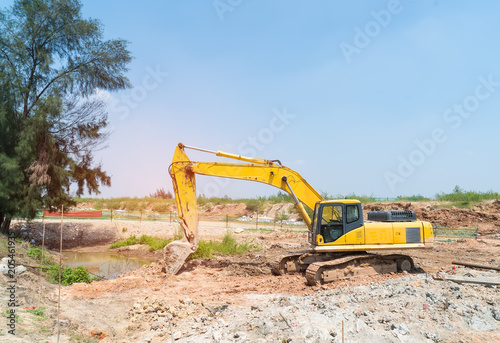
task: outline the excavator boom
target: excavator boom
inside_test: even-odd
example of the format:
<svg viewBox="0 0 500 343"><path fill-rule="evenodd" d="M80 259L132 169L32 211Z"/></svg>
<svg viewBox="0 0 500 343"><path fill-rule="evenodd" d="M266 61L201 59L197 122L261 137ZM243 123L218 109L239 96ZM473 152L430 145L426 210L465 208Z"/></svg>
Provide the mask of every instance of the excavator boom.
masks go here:
<svg viewBox="0 0 500 343"><path fill-rule="evenodd" d="M180 269L190 254L198 249L198 217L196 196L195 174L246 180L264 183L278 188L290 194L294 199L296 208L303 218L309 229L311 229L311 220L303 207L302 203L312 210L317 202L325 199L297 172L280 164L279 161L252 158L226 153L219 151L215 152L197 148L191 149L212 153L219 156L244 161L252 163L228 163L191 161L186 154L185 149L189 148L180 142L176 148L169 172L171 176L177 205L179 221L184 237L184 241L175 241L166 246L164 250L165 269L168 273L176 274Z"/></svg>

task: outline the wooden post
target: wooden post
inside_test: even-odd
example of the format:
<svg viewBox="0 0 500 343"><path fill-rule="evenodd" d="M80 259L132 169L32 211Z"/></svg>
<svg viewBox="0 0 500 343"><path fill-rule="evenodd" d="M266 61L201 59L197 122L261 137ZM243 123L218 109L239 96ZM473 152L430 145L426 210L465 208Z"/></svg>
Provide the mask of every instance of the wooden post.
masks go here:
<svg viewBox="0 0 500 343"><path fill-rule="evenodd" d="M113 209L111 209L110 214L110 220L112 223L113 217Z"/></svg>
<svg viewBox="0 0 500 343"><path fill-rule="evenodd" d="M41 295L42 291L41 274L43 265L44 255L44 245L45 231L45 227L44 214L42 218L43 227L42 238L42 242L40 267L39 280L40 285L39 302L39 307L41 304Z"/></svg>
<svg viewBox="0 0 500 343"><path fill-rule="evenodd" d="M228 228L229 227L228 222L228 215L226 215L226 228Z"/></svg>
<svg viewBox="0 0 500 343"><path fill-rule="evenodd" d="M344 320L342 320L342 343L344 343Z"/></svg>
<svg viewBox="0 0 500 343"><path fill-rule="evenodd" d="M452 261L452 264L464 266L468 267L484 269L488 269L493 270L500 271L500 267L490 266L476 264L461 262Z"/></svg>
<svg viewBox="0 0 500 343"><path fill-rule="evenodd" d="M62 255L62 242L63 234L62 236L63 228L64 208L62 204L61 215L60 238L60 249L59 254L60 252L59 265L59 289L58 296L57 317L57 331L58 333L57 338L57 342L59 342L60 334L60 307L61 287L61 275Z"/></svg>
<svg viewBox="0 0 500 343"><path fill-rule="evenodd" d="M140 223L142 223L142 208L140 211Z"/></svg>
<svg viewBox="0 0 500 343"><path fill-rule="evenodd" d="M170 219L170 225L172 222L172 211L169 211Z"/></svg>

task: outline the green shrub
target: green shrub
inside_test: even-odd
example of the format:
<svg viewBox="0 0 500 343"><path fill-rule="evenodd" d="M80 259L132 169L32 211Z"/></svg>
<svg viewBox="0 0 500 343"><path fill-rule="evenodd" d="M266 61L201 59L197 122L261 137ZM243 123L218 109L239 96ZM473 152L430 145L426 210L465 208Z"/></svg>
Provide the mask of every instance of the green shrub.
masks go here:
<svg viewBox="0 0 500 343"><path fill-rule="evenodd" d="M277 203L292 203L293 201L292 196L285 192L277 191L279 192L275 195L266 196L262 197L258 197L258 200L262 202L262 203L266 202Z"/></svg>
<svg viewBox="0 0 500 343"><path fill-rule="evenodd" d="M42 259L42 250L39 248L32 248L27 252L28 256L40 263ZM51 265L55 264L54 260L49 256L45 253L43 253L43 260L42 265Z"/></svg>
<svg viewBox="0 0 500 343"><path fill-rule="evenodd" d="M70 285L76 282L83 282L88 283L101 279L98 277L91 277L88 271L81 266L74 268L67 266L61 266L61 285ZM58 284L59 280L59 266L53 259L48 256L44 254L42 266L44 271L47 273L49 282ZM28 256L34 259L40 263L42 256L42 250L38 248L33 248L28 251Z"/></svg>
<svg viewBox="0 0 500 343"><path fill-rule="evenodd" d="M152 205L151 210L153 212L163 212L161 213L169 212L170 210L170 204L169 204L165 202L163 203L156 203Z"/></svg>
<svg viewBox="0 0 500 343"><path fill-rule="evenodd" d="M101 278L90 276L89 271L85 269L81 266L74 268L67 266L61 266L61 284L67 286L71 285L74 283L90 283L93 281L97 281ZM59 283L59 266L53 266L46 271L49 276L48 281L54 283Z"/></svg>
<svg viewBox="0 0 500 343"><path fill-rule="evenodd" d="M33 308L25 307L24 309L29 313L31 313L40 318L40 319L45 318L45 314L42 308L38 308L34 307Z"/></svg>
<svg viewBox="0 0 500 343"><path fill-rule="evenodd" d="M418 195L404 196L398 196L397 199L398 200L415 202L422 201L428 201L432 199L423 196L419 194Z"/></svg>
<svg viewBox="0 0 500 343"><path fill-rule="evenodd" d="M112 244L111 244L109 248L112 249L118 248L120 247L129 246L137 244L139 244L139 241L135 235L132 235L125 240L119 241Z"/></svg>
<svg viewBox="0 0 500 343"><path fill-rule="evenodd" d="M168 244L173 241L172 240L149 236L147 235L142 235L139 239L139 244L145 244L149 246L149 251L154 251L162 249Z"/></svg>
<svg viewBox="0 0 500 343"><path fill-rule="evenodd" d="M119 198L73 198L74 201L78 203L94 203L93 207L97 210L109 209L118 209L132 211L146 210L150 208L154 208L157 206L158 209L155 211L168 212L170 209L170 205L174 203L174 199L165 199L150 197L141 198L133 197L135 198L127 197L121 197Z"/></svg>
<svg viewBox="0 0 500 343"><path fill-rule="evenodd" d="M260 211L263 205L263 203L256 199L247 199L245 203L247 211L256 212Z"/></svg>
<svg viewBox="0 0 500 343"><path fill-rule="evenodd" d="M171 242L171 239L167 239L155 237L147 235L143 235L138 238L134 235L133 235L124 240L111 244L109 248L112 249L139 244L144 244L149 246L149 251L155 251L161 249Z"/></svg>
<svg viewBox="0 0 500 343"><path fill-rule="evenodd" d="M212 241L208 241L200 240L198 244L198 248L194 253L189 256L189 259L208 258L212 258L213 254L212 243Z"/></svg>
<svg viewBox="0 0 500 343"><path fill-rule="evenodd" d="M213 254L228 255L240 255L245 253L249 251L260 251L260 247L256 244L252 242L247 242L239 243L235 240L234 236L230 233L226 233L222 241L217 241L209 240L211 241L200 240L198 244L198 250L190 256L191 259L202 258L211 258Z"/></svg>
<svg viewBox="0 0 500 343"><path fill-rule="evenodd" d="M466 191L461 188L457 185L451 193L444 193L436 194L437 200L442 201L447 201L452 202L453 207L454 206L463 208L470 207L476 203L488 200L498 199L500 198L500 194L491 190L486 192Z"/></svg>

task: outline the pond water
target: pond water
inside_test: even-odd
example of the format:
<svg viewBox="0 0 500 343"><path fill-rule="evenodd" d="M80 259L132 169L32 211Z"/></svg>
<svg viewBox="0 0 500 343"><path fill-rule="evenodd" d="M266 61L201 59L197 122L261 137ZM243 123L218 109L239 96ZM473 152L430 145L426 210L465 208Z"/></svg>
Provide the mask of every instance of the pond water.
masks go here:
<svg viewBox="0 0 500 343"><path fill-rule="evenodd" d="M68 266L73 267L82 266L91 273L97 275L102 276L106 279L112 279L123 273L129 272L139 268L143 265L152 263L151 262L117 254L112 254L104 252L79 252L67 251L63 253L64 261Z"/></svg>

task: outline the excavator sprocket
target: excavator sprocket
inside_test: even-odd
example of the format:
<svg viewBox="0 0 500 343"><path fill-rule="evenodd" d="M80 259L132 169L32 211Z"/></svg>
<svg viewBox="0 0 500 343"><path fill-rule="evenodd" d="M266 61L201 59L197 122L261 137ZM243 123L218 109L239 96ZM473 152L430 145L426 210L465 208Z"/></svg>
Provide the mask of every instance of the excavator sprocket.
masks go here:
<svg viewBox="0 0 500 343"><path fill-rule="evenodd" d="M308 285L314 285L327 283L358 276L363 276L403 271L410 271L414 265L413 261L410 256L396 254L390 255L362 254L357 255L351 255L327 261L313 263L309 265L305 273L306 278Z"/></svg>
<svg viewBox="0 0 500 343"><path fill-rule="evenodd" d="M271 265L271 270L273 275L282 275L291 273L302 272L308 267L300 263L300 258L306 254L314 253L314 251L303 251L299 252L282 255L277 256Z"/></svg>

